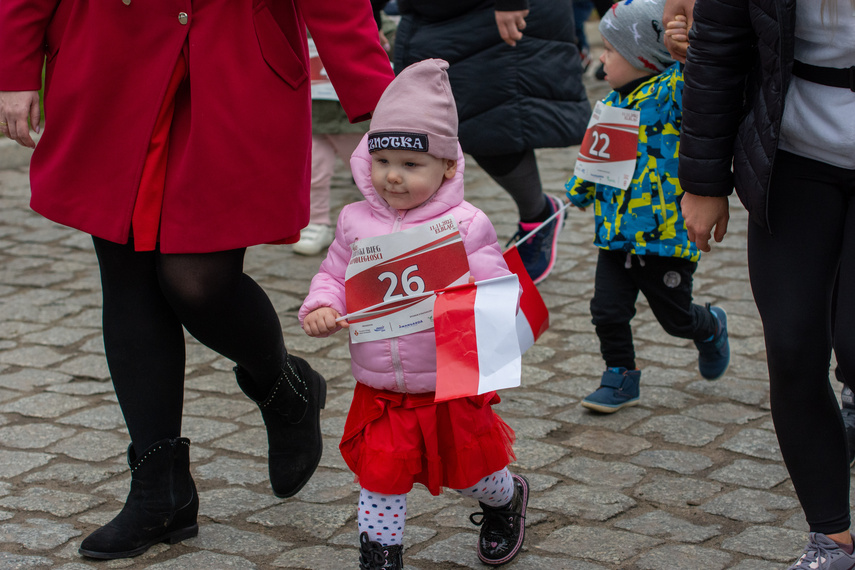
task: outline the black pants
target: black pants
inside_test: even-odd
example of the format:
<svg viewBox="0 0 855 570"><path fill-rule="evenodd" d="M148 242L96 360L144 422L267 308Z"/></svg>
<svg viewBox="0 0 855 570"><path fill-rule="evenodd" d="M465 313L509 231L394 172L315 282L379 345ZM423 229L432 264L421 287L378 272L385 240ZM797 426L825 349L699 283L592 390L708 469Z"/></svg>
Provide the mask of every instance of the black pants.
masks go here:
<svg viewBox="0 0 855 570"><path fill-rule="evenodd" d="M842 532L849 528L849 470L844 428L829 380L830 354L834 347L843 377L855 379L855 202L855 172L779 151L771 184L768 211L771 233L752 223L748 233L748 258L752 290L763 322L770 379L771 410L782 454L811 530L828 534ZM831 312L836 278L838 289L834 317Z"/></svg>
<svg viewBox="0 0 855 570"><path fill-rule="evenodd" d="M118 244L94 237L101 273L103 297L103 328L106 356L116 393L135 449L140 452L161 439L179 437L181 427L185 352L183 327L203 344L247 369L261 391L273 385L284 361L285 349L278 316L264 291L242 271L245 249L203 254L162 254L158 252L135 252L132 244Z"/></svg>
<svg viewBox="0 0 855 570"><path fill-rule="evenodd" d="M700 341L706 340L715 334L716 320L707 308L692 303L692 278L698 264L681 258L664 257L652 255L628 257L626 252L601 250L599 252L595 281L595 292L591 304L592 321L600 342L601 352L607 367L624 367L628 369L636 369L635 356L630 322L636 313L635 306L639 291L644 294L656 318L669 335Z"/></svg>

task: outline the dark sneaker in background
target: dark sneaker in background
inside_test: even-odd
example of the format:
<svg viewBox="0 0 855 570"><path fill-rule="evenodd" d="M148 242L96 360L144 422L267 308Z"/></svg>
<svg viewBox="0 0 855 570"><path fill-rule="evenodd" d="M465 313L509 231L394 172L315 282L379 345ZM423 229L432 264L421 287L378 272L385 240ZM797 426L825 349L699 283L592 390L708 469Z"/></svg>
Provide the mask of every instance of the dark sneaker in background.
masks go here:
<svg viewBox="0 0 855 570"><path fill-rule="evenodd" d="M536 284L544 280L554 268L557 254L557 241L567 214L566 209L563 214L558 215L523 242L518 243L517 248L521 259L532 281ZM540 226L543 222L519 222L517 232L508 243L509 245L526 236ZM557 198L547 195L551 215L560 210L562 206L561 201Z"/></svg>

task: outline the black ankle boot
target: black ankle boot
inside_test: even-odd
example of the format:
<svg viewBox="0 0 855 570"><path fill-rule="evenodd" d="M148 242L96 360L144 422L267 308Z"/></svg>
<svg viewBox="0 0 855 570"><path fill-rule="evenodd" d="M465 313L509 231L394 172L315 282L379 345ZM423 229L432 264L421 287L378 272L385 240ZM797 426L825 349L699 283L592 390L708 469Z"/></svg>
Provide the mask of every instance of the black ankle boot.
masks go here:
<svg viewBox="0 0 855 570"><path fill-rule="evenodd" d="M137 457L131 444L128 450L128 461L132 477L130 491L123 509L112 521L95 531L83 541L79 549L81 555L92 558L103 559L129 558L141 554L153 545L162 542L175 543L197 535L198 496L189 469L189 440L185 438L160 440Z"/></svg>
<svg viewBox="0 0 855 570"><path fill-rule="evenodd" d="M525 518L529 493L529 487L527 479L521 475L513 474L514 487L515 491L509 504L502 507L491 507L483 503L479 502L483 512L470 514L470 521L474 524L481 527L477 551L481 561L488 565L497 566L505 564L514 559L521 549L525 539Z"/></svg>
<svg viewBox="0 0 855 570"><path fill-rule="evenodd" d="M402 553L404 549L402 545L383 546L378 542L369 540L367 532L360 533L360 549L359 570L396 570L403 569Z"/></svg>
<svg viewBox="0 0 855 570"><path fill-rule="evenodd" d="M234 368L239 387L259 406L267 431L269 448L268 457L270 479L274 494L278 497L285 498L293 496L306 484L319 464L323 449L320 428L320 410L324 408L326 396L326 383L323 377L311 368L304 359L287 354L284 368L266 397L257 395L250 375L240 365Z"/></svg>

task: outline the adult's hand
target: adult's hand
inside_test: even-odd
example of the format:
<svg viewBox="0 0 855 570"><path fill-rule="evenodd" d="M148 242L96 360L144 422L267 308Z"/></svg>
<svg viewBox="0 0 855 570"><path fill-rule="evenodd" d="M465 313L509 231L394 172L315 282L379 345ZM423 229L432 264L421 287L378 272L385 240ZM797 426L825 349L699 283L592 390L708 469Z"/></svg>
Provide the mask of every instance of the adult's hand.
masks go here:
<svg viewBox="0 0 855 570"><path fill-rule="evenodd" d="M686 30L691 29L693 21L693 11L695 0L666 0L663 15L663 23L667 26L671 22L675 20L678 15L686 16ZM682 46L674 44L671 37L666 33L664 40L664 44L673 57L674 57L685 64L685 52L680 53Z"/></svg>
<svg viewBox="0 0 855 570"><path fill-rule="evenodd" d="M729 203L727 197L708 197L684 193L680 203L687 230L689 240L695 243L701 251L710 252L709 241L714 228L713 236L716 242L721 242L726 234L729 217Z"/></svg>
<svg viewBox="0 0 855 570"><path fill-rule="evenodd" d="M496 11L495 14L496 23L501 37L507 44L513 47L523 36L522 31L526 26L525 18L529 15L529 10L520 10L518 11Z"/></svg>
<svg viewBox="0 0 855 570"><path fill-rule="evenodd" d="M0 91L0 133L26 147L35 148L35 143L29 133L29 125L31 124L36 133L40 132L40 119L39 96L37 91L10 91L4 92Z"/></svg>

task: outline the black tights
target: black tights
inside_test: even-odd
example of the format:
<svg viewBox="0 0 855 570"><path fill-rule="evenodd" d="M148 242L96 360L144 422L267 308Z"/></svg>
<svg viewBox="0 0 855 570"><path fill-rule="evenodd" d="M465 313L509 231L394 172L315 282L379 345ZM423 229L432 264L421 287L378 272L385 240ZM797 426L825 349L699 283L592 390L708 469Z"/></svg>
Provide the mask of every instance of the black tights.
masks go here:
<svg viewBox="0 0 855 570"><path fill-rule="evenodd" d="M770 379L771 410L782 454L811 530L827 534L841 532L849 528L849 471L845 434L838 406L829 382L830 355L833 346L844 378L855 378L855 292L855 171L842 169L779 151L770 190L769 215L772 234L752 223L748 235L748 259L752 289L763 322ZM833 318L832 310L836 278L839 289Z"/></svg>
<svg viewBox="0 0 855 570"><path fill-rule="evenodd" d="M535 152L533 148L519 153L503 155L472 155L476 162L486 173L508 193L516 203L521 221L528 222L544 221L552 213L547 206L546 197L543 192Z"/></svg>
<svg viewBox="0 0 855 570"><path fill-rule="evenodd" d="M244 249L202 254L162 254L158 252L134 252L132 243L118 244L93 237L100 266L103 296L103 330L107 360L115 389L134 447L139 453L161 439L179 437L181 426L185 356L183 327L203 344L244 367L257 383L257 391L266 394L281 370L285 351L279 319L266 294L243 270Z"/></svg>

